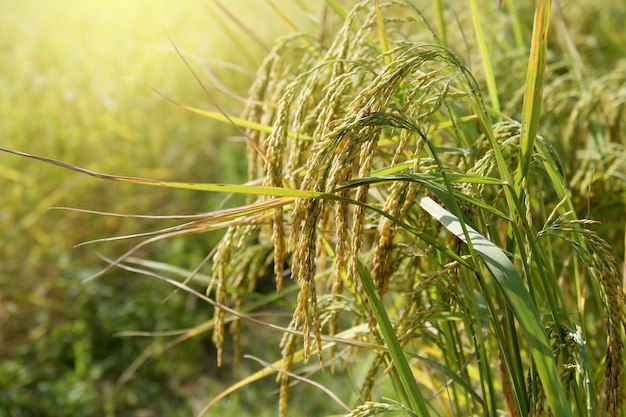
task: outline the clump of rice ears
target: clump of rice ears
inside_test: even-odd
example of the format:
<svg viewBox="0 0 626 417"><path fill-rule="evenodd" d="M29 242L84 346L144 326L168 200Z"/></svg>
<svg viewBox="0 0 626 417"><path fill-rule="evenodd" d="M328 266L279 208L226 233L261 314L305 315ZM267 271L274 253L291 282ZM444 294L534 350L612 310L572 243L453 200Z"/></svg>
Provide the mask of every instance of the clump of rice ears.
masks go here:
<svg viewBox="0 0 626 417"><path fill-rule="evenodd" d="M445 47L463 34L440 28L440 39L417 9L408 2L362 2L347 13L335 1L327 3L346 19L329 45L297 32L280 40L262 64L241 118L231 119L246 132L250 186L172 183L83 172L111 179L151 185L250 194L248 205L206 215L148 240L229 227L213 257L211 282L206 295L213 295L216 307L213 338L220 363L227 321L241 319L233 313L242 307L240 294L254 290L262 266L272 264L278 292L294 281L299 289L291 321L283 331L281 361L237 385L234 389L275 372L280 386L279 415L287 416L290 384L297 365L315 354L322 368L350 367L358 356L360 385L350 417L400 411L410 415L500 415L504 410L511 416L623 415L623 336L626 329L626 301L613 251L593 228L594 222L576 218L576 195L567 180L564 165L549 139L538 135L543 86L552 80L546 66L550 2L538 0L523 95L511 94L511 102L496 103L497 64L488 61L482 31L475 34L490 101L484 102L481 85L459 57ZM376 393L390 382L397 397L385 402ZM623 125L609 130L623 142ZM574 140L575 122L570 120L568 137ZM497 109L516 114L520 122ZM193 109L212 118L220 115ZM472 16L477 29L480 15ZM128 253L112 264L121 264Z"/></svg>

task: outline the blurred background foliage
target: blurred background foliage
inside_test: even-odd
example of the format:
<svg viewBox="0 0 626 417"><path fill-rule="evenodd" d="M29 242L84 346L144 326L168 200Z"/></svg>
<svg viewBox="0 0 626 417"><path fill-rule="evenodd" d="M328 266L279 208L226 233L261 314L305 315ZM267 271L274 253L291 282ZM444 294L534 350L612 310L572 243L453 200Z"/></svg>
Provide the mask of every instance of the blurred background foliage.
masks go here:
<svg viewBox="0 0 626 417"><path fill-rule="evenodd" d="M244 146L235 129L183 110L150 89L148 85L179 102L215 111L171 43L177 46L226 112L237 115L243 103L214 87L222 84L243 98L272 40L290 31L266 2L232 1L227 2L90 0L82 2L28 0L0 3L1 50L0 69L0 135L2 146L69 162L98 172L196 182L239 182L245 177ZM124 385L118 380L144 351L163 345L164 337L116 337L118 331L168 331L196 326L212 316L210 307L181 295L167 299L172 287L121 271L112 272L103 279L85 284L80 283L105 264L96 255L120 254L134 242L72 248L76 244L98 238L134 233L172 225L163 221L127 219L48 209L57 206L136 214L188 214L209 211L219 205L223 196L172 190L145 189L135 186L104 182L33 161L4 154L0 156L0 368L0 416L190 415L226 383L216 369L212 343L202 335L174 347L139 368ZM219 234L193 237L151 246L139 255L183 267L195 267L219 238ZM301 30L315 30L311 18L320 2L307 2L306 8L295 3L280 7ZM233 397L231 409L223 402L225 416L262 406L263 399ZM239 25L250 28L256 38L244 36ZM224 4L237 19L234 23L223 11Z"/></svg>

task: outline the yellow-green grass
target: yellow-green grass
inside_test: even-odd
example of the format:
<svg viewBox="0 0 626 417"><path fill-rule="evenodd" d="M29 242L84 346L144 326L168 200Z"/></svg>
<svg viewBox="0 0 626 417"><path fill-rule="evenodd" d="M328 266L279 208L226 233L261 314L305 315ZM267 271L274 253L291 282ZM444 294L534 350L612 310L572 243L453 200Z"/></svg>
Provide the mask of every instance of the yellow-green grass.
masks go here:
<svg viewBox="0 0 626 417"><path fill-rule="evenodd" d="M230 152L220 152L235 130L223 124L215 124L176 107L138 82L146 83L182 103L215 110L172 47L172 42L185 53L205 82L211 83L210 71L238 94L243 94L264 51L250 39L243 39L250 51L241 52L216 21L226 20L213 4L157 2L56 2L26 1L3 7L1 16L3 31L3 58L1 65L0 134L3 146L80 164L102 171L167 179L215 180L217 174L234 179L241 168L231 164L238 159ZM71 251L71 246L85 240L129 229L115 219L92 221L84 216L47 211L49 207L57 205L122 212L194 212L207 209L206 197L172 193L137 195L132 187L110 187L19 159L3 156L0 162L0 177L3 183L3 202L0 223L4 235L0 271L19 271L20 275L54 275L72 258L81 258L86 252ZM241 104L214 90L216 99L225 110L236 113ZM289 29L278 23L274 25L263 25L259 38L267 39ZM238 1L235 12L249 11L240 18L246 25L255 12ZM90 227L67 227L76 219L83 219ZM270 15L268 5L257 5L263 13ZM240 143L228 148L242 148Z"/></svg>
<svg viewBox="0 0 626 417"><path fill-rule="evenodd" d="M257 143L263 154L251 157L253 187L157 182L136 177L168 179L137 170L115 172L136 178L103 176L101 167L56 157L89 169L73 169L103 178L166 187L284 197L261 200L235 210L219 211L184 228L207 230L234 223L217 251L209 290L216 301L195 293L210 304L230 303L234 309L215 309L214 338L221 361L224 324L251 310L244 298L266 267L281 277L288 264L300 290L291 325L283 340L283 360L274 363L286 372L316 350L333 357L334 334L354 349L370 349L375 356L369 375L359 375L362 396L348 395L354 416L382 407L408 407L422 415L436 413L497 415L502 408L522 416L549 407L559 415L580 415L609 406L608 415L619 415L623 352L624 298L617 265L623 260L624 132L620 121L624 112L624 76L619 70L620 39L607 29L591 30L590 16L602 19L610 29L624 9L616 5L608 16L599 8L582 17L539 0L534 11L505 1L502 5L472 0L468 10L439 3L417 10L408 5L397 15L380 14L392 10L386 2L363 3L364 13L349 13L337 2L327 1L334 13L351 19L330 48L333 32L319 44L307 37L275 51L260 74L268 76L251 91L255 98L275 104L261 109L251 102L239 123ZM374 378L383 364L391 365L392 397L403 405L361 402L379 396L391 386ZM285 416L289 379L282 375L280 411ZM268 367L233 387L239 387L275 371ZM608 219L609 228L602 229L581 217ZM163 273L172 267L139 263L135 265ZM338 312L354 315L353 325L338 322ZM191 100L192 111L213 119L224 117L204 112ZM369 320L371 333L365 344L356 335L364 338ZM125 262L121 268L147 273ZM300 350L299 331L304 331L304 348ZM194 289L169 281L192 294ZM250 335L235 329L236 338ZM424 340L441 348L434 352ZM198 181L177 176L174 181Z"/></svg>
<svg viewBox="0 0 626 417"><path fill-rule="evenodd" d="M277 102L277 111L268 113L251 104L245 114L250 128L252 180L262 179L266 189L165 183L131 179L149 185L198 188L299 198L263 200L241 209L241 221L227 233L215 258L213 279L216 302L242 309L241 296L259 275L251 258L267 258L273 249L275 273L280 279L286 263L300 288L297 307L284 338L281 383L280 414L288 416L287 397L292 366L313 353L332 362L333 335L339 330L347 345L368 320L379 355L362 383L360 402L379 396L379 381L373 378L385 363L396 391L393 397L418 415L429 415L429 407L445 415L498 415L505 406L512 415L542 414L548 405L556 415L586 415L596 408L614 416L621 414L624 313L625 301L618 264L610 247L619 248L623 239L623 221L617 221L617 245L609 245L594 232L595 223L580 219L580 199L594 200L591 192L581 193L578 162L586 165L599 158L587 151L565 159L554 150L587 144L603 158L623 154L623 77L614 64L606 32L589 33L602 48L588 59L599 64L572 88L568 97L555 88L586 71L575 56L585 43L570 38L568 21L555 12L556 28L549 37L550 1L537 1L536 10L519 10L510 2L506 13L485 2L472 2L472 19L459 7L448 10L459 24L439 29L457 57L444 48L423 23L408 4L395 16L387 2L367 4L347 15L335 2L329 2L347 21L329 51L311 42L308 52L296 39L284 43L268 59L253 94L258 100ZM624 185L616 168L623 167L623 159L609 169L592 163L602 173L586 185L612 190L619 197L612 215L622 215ZM216 311L214 340L219 347L224 340L222 323L240 313L224 308ZM272 231L267 230L267 217L250 216L248 210L261 206L274 211ZM338 327L337 312L356 315L356 327ZM512 21L520 21L527 32L506 37ZM597 82L603 86L592 109L588 92ZM351 413L359 416L380 406L365 402ZM555 103L587 120L557 115ZM268 373L268 368L238 383L237 388ZM421 340L439 343L440 352L433 354ZM429 366L405 360L412 352ZM442 226L468 246L443 233ZM590 206L585 215L600 214ZM214 214L225 220L232 212ZM606 70L617 83L609 85ZM305 341L300 351L299 330ZM211 215L206 226L217 222ZM586 339L595 349L586 350Z"/></svg>
<svg viewBox="0 0 626 417"><path fill-rule="evenodd" d="M51 157L106 172L173 180L238 182L246 171L240 162L245 148L237 130L181 109L147 87L151 87L179 102L208 110L216 110L172 46L176 44L225 112L237 114L243 104L216 88L221 83L242 97L254 77L255 70L275 37L291 31L265 2L224 1L240 22L232 22L214 2L170 1L55 1L27 0L0 4L1 49L0 70L0 138L3 147ZM196 320L179 319L156 314L149 320L147 313L158 307L170 289L146 283L125 283L119 273L112 275L110 284L81 285L81 280L102 264L95 253L119 253L120 245L72 247L87 240L162 227L163 221L124 219L48 209L55 206L144 214L196 213L215 208L223 198L187 191L138 192L136 186L108 184L3 153L0 157L0 331L0 358L6 378L0 379L2 405L18 407L9 412L46 413L46 400L40 401L41 409L20 409L45 391L51 393L52 403L65 404L68 413L89 413L90 408L71 408L77 404L98 404L92 390L111 386L147 344L123 342L119 352L109 351L117 359L92 359L95 339L110 341L116 331L176 328L197 324ZM151 248L142 254L184 266L196 265L218 237L202 237ZM304 28L314 27L299 6L291 5L290 19ZM57 351L74 352L69 368ZM253 28L254 38L241 34L238 24ZM95 320L106 322L99 330L89 329ZM83 393L70 405L71 392ZM136 388L119 403L128 404ZM263 25L255 25L260 16L267 16ZM109 406L115 402L114 396L104 397ZM116 366L101 367L101 360ZM112 318L115 310L127 312ZM198 320L207 314L199 310ZM53 379L60 386L50 388ZM91 299L95 308L87 308Z"/></svg>

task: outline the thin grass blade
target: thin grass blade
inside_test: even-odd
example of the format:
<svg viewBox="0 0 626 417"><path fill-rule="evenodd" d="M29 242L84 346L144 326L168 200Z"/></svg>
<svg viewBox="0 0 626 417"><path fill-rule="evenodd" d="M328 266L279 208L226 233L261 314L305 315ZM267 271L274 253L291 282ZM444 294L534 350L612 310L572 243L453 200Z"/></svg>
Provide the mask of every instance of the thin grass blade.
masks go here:
<svg viewBox="0 0 626 417"><path fill-rule="evenodd" d="M479 7L476 0L472 0L470 1L473 20L474 28L480 53L489 96L490 97L491 105L498 114L500 111L500 107L498 95L495 78L488 48L486 42L482 24L480 21L480 14Z"/></svg>
<svg viewBox="0 0 626 417"><path fill-rule="evenodd" d="M113 181L160 187L204 191L258 195L289 197L316 198L323 196L324 194L320 192L290 189L279 187L271 187L246 185L208 183L178 182L172 182L138 177L122 176L107 174L89 170L61 161L4 148L0 148L1 151L37 160L94 177ZM285 200L285 205L294 202Z"/></svg>
<svg viewBox="0 0 626 417"><path fill-rule="evenodd" d="M405 395L414 411L419 411L421 417L427 417L430 415L427 404L421 392L406 358L383 304L379 297L378 293L369 272L363 263L359 262L357 268L360 280L366 293L374 315L385 342L389 350L389 354L394 364L393 372L396 372L401 383Z"/></svg>
<svg viewBox="0 0 626 417"><path fill-rule="evenodd" d="M550 22L550 0L537 0L536 5L531 48L526 80L522 114L522 122L520 142L520 165L515 180L515 189L519 196L523 181L528 177L536 137L538 130L541 108L541 104L547 55L549 22Z"/></svg>

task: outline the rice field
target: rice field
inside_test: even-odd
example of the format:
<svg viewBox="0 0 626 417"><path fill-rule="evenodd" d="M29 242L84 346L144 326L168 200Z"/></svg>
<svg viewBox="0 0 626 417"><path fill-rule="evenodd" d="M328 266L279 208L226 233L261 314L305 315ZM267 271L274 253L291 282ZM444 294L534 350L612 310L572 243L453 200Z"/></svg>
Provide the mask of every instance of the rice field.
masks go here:
<svg viewBox="0 0 626 417"><path fill-rule="evenodd" d="M264 13L284 25L288 34L273 42L244 11L235 5L227 19L229 36L219 38L226 62L207 67L197 36L176 42L174 28L161 38L175 41L160 49L181 72L150 80L163 71L150 64L138 87L153 103L133 106L103 124L113 140L84 122L103 113L87 110L74 141L63 112L28 120L49 120L37 129L56 132L42 149L17 140L5 147L32 155L2 155L2 175L11 185L11 203L30 196L37 204L16 204L8 235L18 244L3 249L6 277L64 276L37 284L8 285L3 321L14 324L15 311L25 311L33 329L25 335L23 325L4 332L10 343L5 367L21 384L58 401L65 385L78 390L75 414L93 407L97 389L106 391L104 411L113 416L117 410L154 413L175 409L182 414L317 415L557 415L561 416L624 415L624 335L626 328L624 269L626 173L624 114L626 110L625 6L610 1L597 3L536 1L535 7L511 2L337 2L329 0L313 11L299 1L277 6L268 1ZM100 308L123 303L144 332L128 332L110 341L136 360L128 366L104 366L92 337L121 331L117 316ZM85 305L64 322L72 353L47 357L35 341L63 339L52 332L59 317L52 304L68 302L68 293ZM16 359L20 347L32 361L66 363L64 382L54 386ZM99 215L46 209L61 204L101 212L153 214L162 218ZM137 234L133 239L109 240L65 252L76 241ZM63 224L57 238L41 226L49 214ZM119 122L133 108L144 125L132 128ZM28 399L15 388L4 395L8 404ZM155 401L138 401L136 391L146 385ZM100 106L115 108L110 94L96 93ZM99 373L118 378L114 383L100 382ZM38 126L21 121L16 132ZM78 288L80 278L99 277ZM67 86L62 97L75 100ZM192 329L168 334L175 326ZM94 253L108 258L108 268Z"/></svg>

